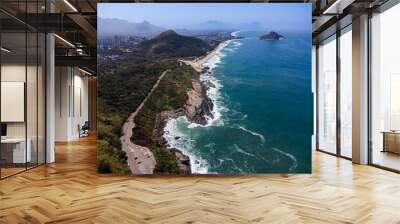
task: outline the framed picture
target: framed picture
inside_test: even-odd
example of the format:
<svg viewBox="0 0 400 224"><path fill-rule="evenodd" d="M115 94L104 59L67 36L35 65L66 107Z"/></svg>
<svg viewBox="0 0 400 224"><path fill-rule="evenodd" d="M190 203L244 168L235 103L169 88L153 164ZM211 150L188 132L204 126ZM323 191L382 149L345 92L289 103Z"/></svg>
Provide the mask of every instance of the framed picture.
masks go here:
<svg viewBox="0 0 400 224"><path fill-rule="evenodd" d="M313 127L313 113L311 85L311 4L217 3L99 3L98 8L98 111L99 137L98 171L104 173L141 174L249 174L272 173L311 173L311 138Z"/></svg>

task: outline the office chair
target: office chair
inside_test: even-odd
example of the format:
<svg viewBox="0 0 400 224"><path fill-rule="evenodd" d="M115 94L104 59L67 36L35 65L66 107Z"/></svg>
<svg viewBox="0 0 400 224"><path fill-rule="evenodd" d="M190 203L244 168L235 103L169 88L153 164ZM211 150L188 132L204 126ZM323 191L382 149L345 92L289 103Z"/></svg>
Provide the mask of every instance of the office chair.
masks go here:
<svg viewBox="0 0 400 224"><path fill-rule="evenodd" d="M81 125L78 125L79 130L79 138L84 137L90 136L89 135L89 130L90 128L89 121L85 121L84 125L81 127L79 127Z"/></svg>

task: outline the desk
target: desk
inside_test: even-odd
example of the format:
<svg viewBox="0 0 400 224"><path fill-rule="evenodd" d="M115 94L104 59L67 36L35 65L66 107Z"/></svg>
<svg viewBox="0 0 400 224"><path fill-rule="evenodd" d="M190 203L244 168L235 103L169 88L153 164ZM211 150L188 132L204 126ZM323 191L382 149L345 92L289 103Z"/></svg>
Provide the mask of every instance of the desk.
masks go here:
<svg viewBox="0 0 400 224"><path fill-rule="evenodd" d="M383 133L383 152L390 152L398 154L400 154L400 131L389 131L385 132L381 132Z"/></svg>
<svg viewBox="0 0 400 224"><path fill-rule="evenodd" d="M31 162L31 139L28 138L26 142L25 142L25 138L7 138L5 139L1 139L1 151L2 149L1 155L2 159L4 159L6 163L12 163L17 164L22 163ZM25 152L25 147L27 141L27 144L26 151Z"/></svg>

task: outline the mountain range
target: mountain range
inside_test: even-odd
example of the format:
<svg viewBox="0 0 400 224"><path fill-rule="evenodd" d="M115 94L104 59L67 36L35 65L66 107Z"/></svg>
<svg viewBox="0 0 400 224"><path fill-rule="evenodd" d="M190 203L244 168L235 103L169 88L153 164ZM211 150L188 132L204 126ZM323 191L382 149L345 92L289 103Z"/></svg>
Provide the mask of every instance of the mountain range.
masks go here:
<svg viewBox="0 0 400 224"><path fill-rule="evenodd" d="M148 37L153 37L166 30L165 29L152 24L147 21L139 22L141 23L136 23L125 20L113 18L102 18L98 17L98 33L100 36L119 35L128 35Z"/></svg>
<svg viewBox="0 0 400 224"><path fill-rule="evenodd" d="M252 22L236 24L231 24L216 20L209 20L195 25L190 29L197 30L259 30L263 28L261 24L257 22Z"/></svg>
<svg viewBox="0 0 400 224"><path fill-rule="evenodd" d="M147 21L143 21L138 23L132 22L126 20L113 18L104 18L98 17L98 33L100 37L116 35L122 35L139 36L144 37L151 38L156 36L167 29L153 24ZM245 30L259 30L263 29L262 25L257 22L253 22L237 24L231 24L216 20L209 20L204 22L192 25L192 26L184 28L180 28L179 30L195 31L222 31Z"/></svg>

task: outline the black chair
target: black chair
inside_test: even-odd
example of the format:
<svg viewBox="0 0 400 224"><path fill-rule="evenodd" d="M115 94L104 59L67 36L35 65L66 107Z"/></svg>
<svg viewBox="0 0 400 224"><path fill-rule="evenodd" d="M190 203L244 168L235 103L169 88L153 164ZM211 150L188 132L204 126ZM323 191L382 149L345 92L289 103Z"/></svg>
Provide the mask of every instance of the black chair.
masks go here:
<svg viewBox="0 0 400 224"><path fill-rule="evenodd" d="M84 137L90 136L89 135L90 126L89 121L85 121L84 125L81 128L79 124L78 126L79 132L79 138Z"/></svg>

